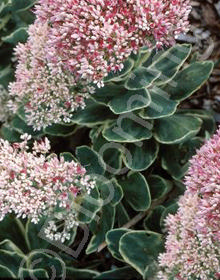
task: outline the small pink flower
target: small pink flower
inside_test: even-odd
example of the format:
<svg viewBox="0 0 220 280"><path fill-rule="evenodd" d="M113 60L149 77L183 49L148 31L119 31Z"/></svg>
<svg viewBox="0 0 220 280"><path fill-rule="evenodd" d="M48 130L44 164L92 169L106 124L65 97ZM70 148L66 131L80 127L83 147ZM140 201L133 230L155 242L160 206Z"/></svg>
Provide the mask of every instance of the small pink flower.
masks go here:
<svg viewBox="0 0 220 280"><path fill-rule="evenodd" d="M78 194L79 190L77 187L73 186L74 187L70 187L70 190L73 194L75 196Z"/></svg>
<svg viewBox="0 0 220 280"><path fill-rule="evenodd" d="M82 175L84 175L86 171L85 168L81 167L83 166L78 165L76 170L77 174Z"/></svg>

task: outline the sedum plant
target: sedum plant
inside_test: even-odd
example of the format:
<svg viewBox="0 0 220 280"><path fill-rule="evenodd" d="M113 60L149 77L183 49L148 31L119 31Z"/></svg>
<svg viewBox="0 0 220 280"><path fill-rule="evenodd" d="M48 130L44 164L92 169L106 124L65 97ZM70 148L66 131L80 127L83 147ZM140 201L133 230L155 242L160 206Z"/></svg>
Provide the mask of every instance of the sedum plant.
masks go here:
<svg viewBox="0 0 220 280"><path fill-rule="evenodd" d="M0 224L6 234L0 234L0 251L15 258L6 263L4 258L0 259L1 274L15 278L35 276L45 278L51 277L51 272L45 264L49 263L56 268L58 277L81 279L156 279L159 270L158 255L164 251L164 222L169 213L175 214L178 207L177 201L180 194L184 194L185 188L181 181L189 166L189 159L201 145L215 130L215 123L211 113L201 110L185 109L184 100L188 98L206 82L213 68L213 63L190 60L191 46L186 44L167 47L177 35L188 28L189 1L136 0L128 1L66 1L40 0L35 10L36 20L28 29L28 41L15 47L18 58L15 82L10 84L10 107L15 113L1 128L2 146L10 148L13 164L21 171L14 174L9 172L6 155L2 149L2 165L5 171L7 184L13 190L15 178L22 187L18 190L29 196L29 190L24 189L26 181L34 180L33 192L48 198L40 200L42 204L37 221L31 218L32 203L25 204L26 200L15 205L8 198L4 219ZM76 261L68 252L82 242L82 229L87 235ZM47 136L56 154L47 155L49 142L39 140ZM31 144L31 139L36 141L31 153L27 146L22 152L19 147ZM23 165L27 163L23 155L30 159L29 172L23 172ZM19 137L24 134L33 136L26 145ZM23 220L13 219L14 214L23 215ZM45 222L45 214L52 218L52 223ZM17 238L7 228L15 227ZM69 233L61 234L62 229L67 229ZM46 230L43 235L39 236L42 229ZM70 199L72 208L67 205ZM76 170L80 161L80 170ZM64 217L72 215L69 220ZM53 217L58 224L53 223Z"/></svg>
<svg viewBox="0 0 220 280"><path fill-rule="evenodd" d="M10 123L1 129L5 139L16 140L22 133L29 132L37 139L45 134L53 141L65 140L67 144L65 150L72 153L65 153L66 157L78 160L85 168L88 174L95 179L97 188L81 205L86 211L80 213L78 219L80 224L88 224L91 233L91 237L85 249L86 254L96 253L100 254L105 247L116 262L124 263L123 267L117 263L115 270L106 271L94 277L98 279L117 277L132 277L148 279L155 279L158 269L157 256L163 252L163 238L164 220L169 213L175 213L178 206L176 202L179 195L184 192L184 187L180 182L188 168L188 161L202 143L215 130L215 123L211 114L203 110L191 110L182 108L183 101L191 95L206 82L213 68L212 62L190 62L191 45L177 45L171 48L159 51L146 48L141 49L136 55L132 55L125 63L122 71L115 73L110 73L105 79L105 85L101 88L97 87L93 95L86 102L86 107L73 113L70 124L61 123L50 126L40 131L34 131L27 123L24 109L21 107ZM86 138L86 145L77 144L77 139L82 137L83 130L90 138L90 144Z"/></svg>
<svg viewBox="0 0 220 280"><path fill-rule="evenodd" d="M69 122L73 112L78 108L85 106L84 101L94 90L94 85L103 86L103 79L111 71L122 70L124 61L128 58L132 51L137 52L139 48L145 45L150 46L156 45L158 46L174 44L174 37L188 29L188 18L190 7L188 0L168 1L159 0L125 1L55 1L41 0L35 8L36 19L34 24L29 29L29 38L26 44L19 44L16 49L18 64L16 72L16 81L9 86L9 90L11 98L10 107L14 113L19 105L24 104L28 123L38 130L62 121Z"/></svg>

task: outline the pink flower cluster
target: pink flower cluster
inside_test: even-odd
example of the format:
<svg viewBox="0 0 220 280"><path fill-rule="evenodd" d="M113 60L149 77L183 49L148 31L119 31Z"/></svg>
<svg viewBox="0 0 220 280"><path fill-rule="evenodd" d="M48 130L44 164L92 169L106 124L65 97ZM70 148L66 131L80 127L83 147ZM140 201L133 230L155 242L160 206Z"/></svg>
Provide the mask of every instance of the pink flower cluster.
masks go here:
<svg viewBox="0 0 220 280"><path fill-rule="evenodd" d="M158 46L174 44L174 36L186 31L188 27L188 16L190 11L189 0L183 0L110 0L40 0L36 10L39 21L50 24L50 30L47 44L48 50L48 60L56 64L62 63L78 80L82 78L94 82L98 83L111 71L119 70L123 67L122 62L130 55L132 51L136 51L144 45L151 46L154 40Z"/></svg>
<svg viewBox="0 0 220 280"><path fill-rule="evenodd" d="M88 96L87 91L93 92L88 85L77 89L77 84L73 75L63 70L61 66L57 65L55 66L49 64L46 58L47 53L46 46L48 34L48 24L39 24L37 22L29 27L29 38L26 44L19 44L15 50L18 61L16 72L16 81L9 85L9 91L11 99L8 105L11 111L14 113L18 110L18 108L22 103L26 104L25 109L27 114L26 118L29 125L33 125L35 129L39 130L53 123L62 122L69 122L71 117L71 112L75 111L77 107L84 107L84 98Z"/></svg>
<svg viewBox="0 0 220 280"><path fill-rule="evenodd" d="M166 252L160 255L159 260L161 271L158 278L163 280L174 279L186 280L190 279L201 280L220 279L220 127L216 134L203 146L191 160L191 166L185 180L187 188L185 193L179 202L179 209L176 215L169 215L166 221L168 229L168 234L166 242Z"/></svg>
<svg viewBox="0 0 220 280"><path fill-rule="evenodd" d="M95 182L87 175L85 169L79 164L73 161L69 162L65 161L63 157L59 158L54 154L48 155L50 144L47 138L39 142L34 141L32 151L28 151L27 141L31 138L27 135L23 135L23 141L20 143L9 144L9 142L1 139L0 142L0 221L9 213L13 213L18 217L31 219L31 222L38 223L41 217L51 218L49 226L44 230L48 238L64 241L70 238L70 230L78 224L77 219L78 211L79 207L76 201L78 197L89 193L94 186ZM58 221L63 223L61 230L57 228L56 224Z"/></svg>
<svg viewBox="0 0 220 280"><path fill-rule="evenodd" d="M29 39L27 43L17 47L16 52L18 59L18 64L16 74L16 81L10 85L10 93L13 101L10 106L15 112L19 103L27 102L26 110L28 123L38 129L60 121L69 122L71 118L71 113L79 107L85 106L83 100L93 92L95 84L99 87L103 85L103 79L111 71L121 70L124 62L132 52L136 52L142 46L151 46L155 44L159 47L174 43L174 38L180 33L188 30L188 17L190 10L189 0L97 0L40 0L35 11L37 17L35 23L29 28Z"/></svg>

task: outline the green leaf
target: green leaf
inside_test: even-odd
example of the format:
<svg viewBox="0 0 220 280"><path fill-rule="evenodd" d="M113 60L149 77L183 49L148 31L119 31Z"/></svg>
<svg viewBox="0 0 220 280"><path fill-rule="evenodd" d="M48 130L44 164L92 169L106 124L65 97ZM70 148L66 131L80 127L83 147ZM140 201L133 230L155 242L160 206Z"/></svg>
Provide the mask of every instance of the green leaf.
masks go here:
<svg viewBox="0 0 220 280"><path fill-rule="evenodd" d="M145 88L150 87L153 83L160 75L160 73L159 72L152 69L146 68L142 66L140 67L139 67L130 73L130 74L126 82L125 83L125 88L127 88L129 90L136 90Z"/></svg>
<svg viewBox="0 0 220 280"><path fill-rule="evenodd" d="M148 209L150 207L151 203L151 198L149 189L148 184L144 176L140 173L134 173L130 172L124 180L123 179L118 181L122 188L124 192L124 195L126 200L134 210L139 211L144 211Z"/></svg>
<svg viewBox="0 0 220 280"><path fill-rule="evenodd" d="M131 231L131 230L124 228L118 228L120 229L115 229L108 231L108 233L106 235L106 242L108 246L108 248L111 253L113 257L121 261L125 261L124 260L119 251L119 241L122 236L126 233Z"/></svg>
<svg viewBox="0 0 220 280"><path fill-rule="evenodd" d="M10 142L21 142L21 137L20 139L21 134L20 134L16 131L10 127L5 125L3 125L1 129L1 135L3 136L4 140L8 140Z"/></svg>
<svg viewBox="0 0 220 280"><path fill-rule="evenodd" d="M66 267L66 278L69 279L79 279L81 280L86 279L84 280L92 279L100 274L101 273L95 272L97 271L86 269L81 269L70 267Z"/></svg>
<svg viewBox="0 0 220 280"><path fill-rule="evenodd" d="M7 36L1 38L4 42L16 45L17 43L22 42L20 43L25 43L28 37L27 28L25 27L21 27L17 29L13 32Z"/></svg>
<svg viewBox="0 0 220 280"><path fill-rule="evenodd" d="M149 105L151 101L151 98L149 93L147 89L142 89L138 90L129 90L126 92L122 94L116 96L112 98L108 104L112 112L116 114L120 114L130 112L139 109L143 108Z"/></svg>
<svg viewBox="0 0 220 280"><path fill-rule="evenodd" d="M172 79L188 57L191 51L191 45L183 44L178 44L164 52L163 53L158 59L154 61L152 65L148 68L157 71L161 73L160 75L155 82L157 84L163 84L167 82Z"/></svg>
<svg viewBox="0 0 220 280"><path fill-rule="evenodd" d="M175 114L175 115L158 120L156 120L155 127L155 131L154 136L158 142L165 144L174 144L183 142L195 136L199 131L201 127L202 122L201 119L181 114Z"/></svg>
<svg viewBox="0 0 220 280"><path fill-rule="evenodd" d="M152 127L152 123L148 121L145 121L134 114L132 113L127 113L119 116L116 122L112 122L110 125L105 127L103 131L103 137L109 141L118 142L122 142L131 143L140 141L151 138L152 137L152 133L151 131Z"/></svg>
<svg viewBox="0 0 220 280"><path fill-rule="evenodd" d="M81 146L76 148L76 155L81 164L82 165L84 166L89 174L98 174L103 175L105 172L106 167L104 162L100 155L89 147L87 146Z"/></svg>
<svg viewBox="0 0 220 280"><path fill-rule="evenodd" d="M215 132L216 128L216 121L215 121L213 112L207 110L195 109L183 109L179 110L180 115L181 114L192 116L200 118L203 122L199 135L201 135L204 137L205 137L207 132L211 135Z"/></svg>
<svg viewBox="0 0 220 280"><path fill-rule="evenodd" d="M110 180L103 180L103 178L101 178L100 183L98 179L97 181L97 185L102 199L104 200L103 204L111 203L112 206L116 206L121 200L123 196L123 192L121 187L118 183L116 179L114 178Z"/></svg>
<svg viewBox="0 0 220 280"><path fill-rule="evenodd" d="M38 249L41 248L41 249L48 248L50 245L50 243L39 236L39 234L41 231L42 227L43 227L46 220L46 218L41 218L39 222L36 224L33 223L29 220L27 221L25 229L26 240L28 241L29 246L30 250Z"/></svg>
<svg viewBox="0 0 220 280"><path fill-rule="evenodd" d="M16 276L8 267L1 265L0 266L0 272L1 278L10 278L8 279L16 278Z"/></svg>
<svg viewBox="0 0 220 280"><path fill-rule="evenodd" d="M186 189L186 187L182 181L180 181L176 180L175 182L174 180L174 184L173 193L172 193L175 197L179 197L181 196L185 193Z"/></svg>
<svg viewBox="0 0 220 280"><path fill-rule="evenodd" d="M114 207L109 204L107 204L102 207L100 215L100 219L98 223L96 223L96 227L94 233L86 250L86 253L89 254L95 252L100 244L105 241L105 234L113 227L115 219L115 207Z"/></svg>
<svg viewBox="0 0 220 280"><path fill-rule="evenodd" d="M7 215L0 223L0 241L7 239L11 240L14 244L22 250L22 251L27 252L28 249L25 238L25 230L22 224L19 219L14 218L10 215Z"/></svg>
<svg viewBox="0 0 220 280"><path fill-rule="evenodd" d="M172 145L164 147L162 154L162 166L173 178L177 180L181 180L186 173L189 167L189 159L195 154L197 149L201 147L201 146L204 142L204 138L195 137L183 143L181 143L177 145Z"/></svg>
<svg viewBox="0 0 220 280"><path fill-rule="evenodd" d="M134 67L137 67L139 63L139 61L141 57L141 52L134 52L136 53L132 52L129 57L130 58L133 60L134 60L135 64Z"/></svg>
<svg viewBox="0 0 220 280"><path fill-rule="evenodd" d="M12 13L12 19L16 24L17 27L27 27L34 22L35 18L35 17L34 13L30 10L26 9L22 10L17 12L19 13Z"/></svg>
<svg viewBox="0 0 220 280"><path fill-rule="evenodd" d="M94 107L95 109L97 107L105 109L103 107L103 106L100 107L100 104L103 104L105 106L115 97L117 97L127 93L127 91L124 87L123 85L110 82L111 83L107 83L104 87L98 88L96 88L96 89L92 96L92 99L87 101L89 103L87 104L86 105L86 109L87 109L89 105L89 109ZM101 103L99 104L95 103L94 100L99 103Z"/></svg>
<svg viewBox="0 0 220 280"><path fill-rule="evenodd" d="M116 219L118 226L119 227L123 227L123 225L124 225L130 221L130 218L125 208L121 202L116 206Z"/></svg>
<svg viewBox="0 0 220 280"><path fill-rule="evenodd" d="M137 273L133 268L129 267L121 267L123 268L118 268L107 271L106 271L102 273L98 276L93 279L98 280L105 280L103 279L110 280L108 279L115 280L120 280L124 279L129 280L136 280L140 279L138 274Z"/></svg>
<svg viewBox="0 0 220 280"><path fill-rule="evenodd" d="M172 184L170 181L166 180L160 176L156 175L149 175L147 179L149 186L152 200L156 200L160 199L166 195L172 188ZM172 156L173 158L173 154L171 153Z"/></svg>
<svg viewBox="0 0 220 280"><path fill-rule="evenodd" d="M71 135L75 132L76 128L76 126L75 125L61 124L54 124L50 126L49 126L44 129L44 133L53 136L57 136L57 137L61 136L62 137L66 137Z"/></svg>
<svg viewBox="0 0 220 280"><path fill-rule="evenodd" d="M102 127L98 129L97 128L93 128L90 132L90 137L92 140L93 145L93 149L101 156L106 166L106 171L110 173L111 174L116 174L120 172L121 171L122 163L121 153L120 148L124 148L117 143L109 142L102 136Z"/></svg>
<svg viewBox="0 0 220 280"><path fill-rule="evenodd" d="M69 152L63 152L65 153L61 153L60 156L61 157L63 157L65 161L69 162L76 161L77 161L75 157Z"/></svg>
<svg viewBox="0 0 220 280"><path fill-rule="evenodd" d="M32 269L20 268L19 271L19 276L18 274L19 279L49 279L49 276L46 270L44 269L38 268L40 269Z"/></svg>
<svg viewBox="0 0 220 280"><path fill-rule="evenodd" d="M142 118L147 119L155 119L162 118L168 116L173 115L177 109L177 107L179 104L178 102L173 100L169 98L169 93L158 87L153 87L153 88L149 90L149 91L151 98L151 102L149 106L141 110L139 114Z"/></svg>
<svg viewBox="0 0 220 280"><path fill-rule="evenodd" d="M158 60L160 56L164 53L164 50L160 49L162 50L158 50L158 48L153 48L150 52L150 53L147 59L142 63L144 67L148 68L149 67L157 60Z"/></svg>
<svg viewBox="0 0 220 280"><path fill-rule="evenodd" d="M13 274L17 276L18 275L18 271L21 264L25 256L20 254L19 253L15 251L13 252L4 250L0 250L0 266L7 267Z"/></svg>
<svg viewBox="0 0 220 280"><path fill-rule="evenodd" d="M181 101L185 99L191 95L196 91L206 82L210 75L213 69L213 62L207 61L205 62L196 62L183 69L183 70L178 73L172 81L172 84L168 84L168 85L164 87L164 90L169 93L170 97L174 100Z"/></svg>
<svg viewBox="0 0 220 280"><path fill-rule="evenodd" d="M10 83L13 79L13 70L11 66L11 65L8 66L2 69L0 69L0 84L4 86L6 88L8 87L9 81Z"/></svg>
<svg viewBox="0 0 220 280"><path fill-rule="evenodd" d="M140 48L139 53L139 58L137 62L137 66L140 66L141 65L145 67L144 63L148 60L150 56L152 51L148 47L144 46L145 47Z"/></svg>
<svg viewBox="0 0 220 280"><path fill-rule="evenodd" d="M146 268L149 265L155 260L157 259L158 255L163 249L162 235L153 232L147 231L132 231L124 234L121 238L119 244L119 250L121 254L125 261L138 271L142 276Z"/></svg>
<svg viewBox="0 0 220 280"><path fill-rule="evenodd" d="M110 110L105 106L101 105L97 103L92 99L91 98L86 101L86 105L84 109L79 109L75 112L74 112L72 117L71 118L71 122L74 123L90 127L99 124L101 124L107 120L112 119L116 118L115 117Z"/></svg>
<svg viewBox="0 0 220 280"><path fill-rule="evenodd" d="M23 253L11 240L7 239L6 239L1 242L0 243L0 249L3 250L10 252L16 252L20 255L23 255Z"/></svg>
<svg viewBox="0 0 220 280"><path fill-rule="evenodd" d="M133 60L129 58L130 59L126 60L123 64L124 66L122 70L120 71L113 72L113 71L109 73L107 77L104 78L104 82L106 82L115 81L115 82L123 80L124 77L130 72L134 65L134 61Z"/></svg>
<svg viewBox="0 0 220 280"><path fill-rule="evenodd" d="M49 276L55 279L55 277L57 278L62 277L63 273L65 270L65 264L60 257L53 255L49 255L49 253L54 252L49 250L48 253L44 253L45 252L40 249L38 250L32 251L29 255L26 261L27 267L29 269L42 269L46 270Z"/></svg>
<svg viewBox="0 0 220 280"><path fill-rule="evenodd" d="M160 221L160 227L163 228L164 226L164 222L166 218L169 214L175 215L177 212L178 208L178 204L174 201L175 202L172 202L166 207L161 216Z"/></svg>
<svg viewBox="0 0 220 280"><path fill-rule="evenodd" d="M160 221L163 211L164 213L165 207L161 205L158 205L153 209L145 219L144 222L144 228L147 230L153 231L155 232L162 233L162 230L160 225Z"/></svg>
<svg viewBox="0 0 220 280"><path fill-rule="evenodd" d="M11 17L11 15L9 14L4 15L6 16L1 16L0 21L0 30L4 29ZM0 7L1 9L2 7L3 6Z"/></svg>
<svg viewBox="0 0 220 280"><path fill-rule="evenodd" d="M17 116L18 114L19 118L26 122L26 117L25 106L23 105L19 107L17 111Z"/></svg>
<svg viewBox="0 0 220 280"><path fill-rule="evenodd" d="M147 169L156 159L158 155L159 147L159 145L152 139L144 141L141 143L135 143L127 144L126 147L125 153L123 156L123 160L126 166L130 169L134 171L142 171Z"/></svg>
<svg viewBox="0 0 220 280"><path fill-rule="evenodd" d="M37 0L21 0L23 1L12 0L11 3L11 11L16 12L22 12L20 11L26 10L32 7L36 1Z"/></svg>
<svg viewBox="0 0 220 280"><path fill-rule="evenodd" d="M99 193L96 187L95 188L91 190L91 193L86 195L81 199L74 204L74 208L76 209L79 214L78 215L78 220L82 223L90 223L95 217L97 213L100 209L102 205Z"/></svg>
<svg viewBox="0 0 220 280"><path fill-rule="evenodd" d="M156 261L154 262L147 266L147 267L144 272L143 279L146 280L155 280L157 278L158 270L158 264Z"/></svg>

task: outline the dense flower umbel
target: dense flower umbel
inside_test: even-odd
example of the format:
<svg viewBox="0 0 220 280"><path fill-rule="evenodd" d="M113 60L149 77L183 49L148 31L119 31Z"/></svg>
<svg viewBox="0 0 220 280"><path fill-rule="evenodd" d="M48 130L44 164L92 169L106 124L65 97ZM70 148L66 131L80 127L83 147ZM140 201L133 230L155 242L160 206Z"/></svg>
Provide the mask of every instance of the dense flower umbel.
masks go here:
<svg viewBox="0 0 220 280"><path fill-rule="evenodd" d="M47 51L45 46L48 34L48 28L47 24L41 24L36 23L30 26L29 31L29 38L27 44L19 44L16 48L16 54L18 58L18 65L16 71L16 81L9 86L11 99L9 106L12 111L16 112L17 108L22 102L26 102L25 110L27 114L27 120L28 124L33 125L36 129L40 129L54 123L63 121L68 122L72 111L79 107L84 107L84 97L88 96L87 90L91 92L90 88L85 86L81 91L77 85L74 76L63 70L61 66L57 65L53 67L46 60Z"/></svg>
<svg viewBox="0 0 220 280"><path fill-rule="evenodd" d="M172 44L179 33L187 31L188 25L187 17L190 11L189 0L174 0L170 1L164 0L88 0L39 0L36 10L37 17L35 23L29 28L29 39L27 44L17 46L16 52L18 59L18 64L16 74L16 82L10 85L10 93L14 101L9 105L15 112L18 104L27 102L26 110L28 123L38 129L60 121L68 122L71 117L71 113L79 107L84 107L83 99L93 92L95 84L102 86L104 77L111 71L121 70L124 62L132 52L145 45L150 46L155 43L159 46Z"/></svg>
<svg viewBox="0 0 220 280"><path fill-rule="evenodd" d="M220 243L220 127L216 134L198 151L196 156L191 160L191 167L186 178L186 184L190 192L193 193L197 192L200 198L199 203L199 211L196 218L196 229L203 234L207 234L211 233L214 239Z"/></svg>
<svg viewBox="0 0 220 280"><path fill-rule="evenodd" d="M160 255L159 259L160 265L163 271L159 275L159 279L174 279L189 280L187 279L199 280L220 279L220 128L212 139L211 139L203 146L191 160L191 166L185 181L187 188L185 193L179 202L179 209L176 215L169 215L166 221L168 229L168 234L166 242L166 252Z"/></svg>
<svg viewBox="0 0 220 280"><path fill-rule="evenodd" d="M36 9L38 20L49 25L50 29L48 36L47 49L48 59L53 63L64 64L66 69L73 73L77 80L82 78L92 82L100 83L103 78L111 70L119 70L123 67L122 63L132 52L145 45L151 46L154 41L158 46L174 44L174 37L180 33L187 31L188 25L188 17L190 10L189 0L93 0L39 0L39 4Z"/></svg>
<svg viewBox="0 0 220 280"><path fill-rule="evenodd" d="M0 140L0 219L2 220L9 213L15 213L16 217L26 218L30 218L32 223L38 223L41 217L51 218L49 225L45 230L46 235L51 239L64 240L70 238L69 230L79 223L77 221L78 208L75 200L79 197L89 193L95 184L86 173L85 169L76 162L66 162L62 156L60 159L55 154L47 155L51 145L46 137L44 141L38 142L34 142L32 152L28 150L27 142L31 136L23 135L23 142L10 145L8 141ZM59 230L56 225L56 221L63 223Z"/></svg>

